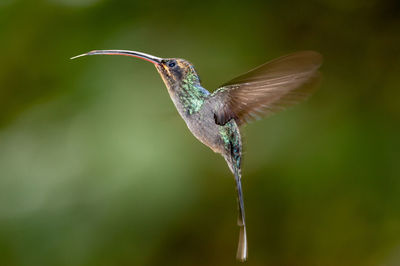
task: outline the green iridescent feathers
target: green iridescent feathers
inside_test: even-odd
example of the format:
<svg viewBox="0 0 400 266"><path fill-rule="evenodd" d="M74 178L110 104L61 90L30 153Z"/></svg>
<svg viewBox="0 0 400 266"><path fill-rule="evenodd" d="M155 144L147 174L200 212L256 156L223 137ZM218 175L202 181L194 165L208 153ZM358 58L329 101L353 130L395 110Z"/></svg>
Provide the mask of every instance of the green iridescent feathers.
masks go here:
<svg viewBox="0 0 400 266"><path fill-rule="evenodd" d="M250 120L265 116L284 109L308 97L315 89L320 77L318 69L322 63L322 57L319 53L311 51L303 51L288 55L266 63L244 74L239 76L224 84L220 88L210 95L210 100L220 103L215 113L214 117L217 124L223 125L232 119L235 119L238 125L242 125Z"/></svg>
<svg viewBox="0 0 400 266"><path fill-rule="evenodd" d="M203 105L205 98L208 95L204 93L204 89L201 87L196 74L189 71L183 80L182 79L181 89L178 93L178 95L183 106L183 107L187 114L191 115L199 111Z"/></svg>

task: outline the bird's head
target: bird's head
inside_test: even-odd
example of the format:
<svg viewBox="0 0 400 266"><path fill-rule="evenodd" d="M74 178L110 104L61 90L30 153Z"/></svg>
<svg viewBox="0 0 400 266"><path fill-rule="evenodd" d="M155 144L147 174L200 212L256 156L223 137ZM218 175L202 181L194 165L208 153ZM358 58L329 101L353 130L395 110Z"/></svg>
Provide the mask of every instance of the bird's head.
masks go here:
<svg viewBox="0 0 400 266"><path fill-rule="evenodd" d="M184 59L174 58L162 58L158 57L148 54L140 52L125 50L95 50L87 53L76 56L71 58L72 59L83 56L92 55L120 55L133 57L145 60L154 64L156 68L161 76L168 89L174 90L182 84L182 82L200 83L198 76L192 64Z"/></svg>
<svg viewBox="0 0 400 266"><path fill-rule="evenodd" d="M155 65L162 78L164 82L169 89L173 89L180 85L182 82L193 83L200 83L200 81L196 71L191 63L183 59L175 58L170 58L166 59L162 59L160 63Z"/></svg>

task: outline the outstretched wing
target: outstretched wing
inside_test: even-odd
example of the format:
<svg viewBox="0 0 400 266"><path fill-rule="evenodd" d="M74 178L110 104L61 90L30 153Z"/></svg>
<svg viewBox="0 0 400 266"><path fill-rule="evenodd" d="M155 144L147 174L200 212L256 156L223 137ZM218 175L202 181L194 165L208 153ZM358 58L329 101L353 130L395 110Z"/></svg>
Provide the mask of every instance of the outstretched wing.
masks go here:
<svg viewBox="0 0 400 266"><path fill-rule="evenodd" d="M322 62L322 57L319 53L311 51L303 51L284 56L266 63L226 83L209 96L215 107L214 117L217 124L223 125L233 118L240 125L254 118L267 115L279 111L308 97L315 89L320 77L318 70Z"/></svg>

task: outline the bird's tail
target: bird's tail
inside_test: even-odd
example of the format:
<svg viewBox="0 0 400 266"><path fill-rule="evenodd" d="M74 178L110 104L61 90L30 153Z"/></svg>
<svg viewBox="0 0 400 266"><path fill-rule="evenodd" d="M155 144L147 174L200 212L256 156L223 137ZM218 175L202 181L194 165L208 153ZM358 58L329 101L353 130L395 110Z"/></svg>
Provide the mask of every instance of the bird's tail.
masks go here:
<svg viewBox="0 0 400 266"><path fill-rule="evenodd" d="M238 224L240 228L239 239L237 253L237 259L241 261L245 261L247 258L248 251L247 244L247 237L246 230L245 215L243 197L241 182L241 173L240 168L238 169L237 167L233 167L234 169L234 173L235 177L237 194L238 208L239 213L238 220Z"/></svg>
<svg viewBox="0 0 400 266"><path fill-rule="evenodd" d="M238 217L238 224L240 228L239 240L237 252L237 259L241 261L247 260L248 253L247 240L244 205L241 181L241 145L240 134L238 128L232 127L225 128L230 132L225 133L229 136L229 141L225 141L225 152L223 155L231 171L234 175L236 184L237 197L238 209L239 214Z"/></svg>

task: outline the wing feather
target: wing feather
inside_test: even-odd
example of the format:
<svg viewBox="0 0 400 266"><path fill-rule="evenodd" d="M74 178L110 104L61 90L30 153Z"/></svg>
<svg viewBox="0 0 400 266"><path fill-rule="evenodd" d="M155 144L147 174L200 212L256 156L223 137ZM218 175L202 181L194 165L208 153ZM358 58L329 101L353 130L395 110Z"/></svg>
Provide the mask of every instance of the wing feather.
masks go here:
<svg viewBox="0 0 400 266"><path fill-rule="evenodd" d="M239 76L224 84L218 89L210 95L210 101L214 101L215 109L214 115L216 123L222 125L234 118L239 125L241 125L259 117L268 115L284 109L289 106L293 105L306 98L314 91L320 79L320 75L318 69L322 63L322 57L319 53L311 51L302 51L285 56L266 63L250 71Z"/></svg>

